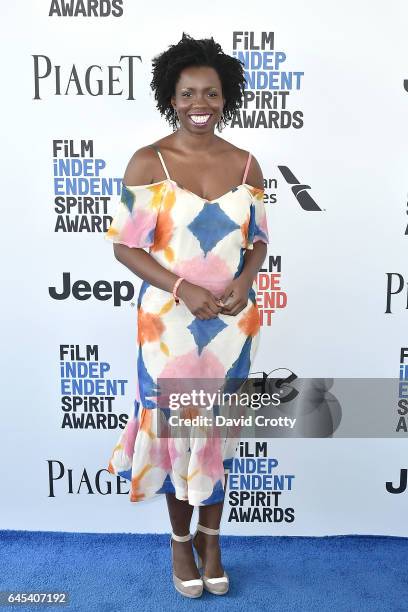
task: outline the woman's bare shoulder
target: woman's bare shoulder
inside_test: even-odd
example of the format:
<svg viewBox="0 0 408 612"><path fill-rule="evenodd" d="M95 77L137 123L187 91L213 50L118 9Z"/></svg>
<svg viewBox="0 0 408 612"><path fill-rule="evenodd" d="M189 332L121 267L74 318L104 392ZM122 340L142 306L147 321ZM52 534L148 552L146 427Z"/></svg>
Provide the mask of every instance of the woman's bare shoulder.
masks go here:
<svg viewBox="0 0 408 612"><path fill-rule="evenodd" d="M256 157L251 153L251 158L247 176L246 183L260 189L264 189L264 180L262 170L258 161Z"/></svg>
<svg viewBox="0 0 408 612"><path fill-rule="evenodd" d="M123 180L125 185L132 186L149 184L153 182L155 171L157 172L157 165L158 157L156 152L152 147L152 145L147 145L138 149L134 152L127 165Z"/></svg>
<svg viewBox="0 0 408 612"><path fill-rule="evenodd" d="M228 141L219 137L218 136L220 143L220 149L224 154L229 156L235 158L235 162L239 165L245 164L248 158L249 151L239 147Z"/></svg>
<svg viewBox="0 0 408 612"><path fill-rule="evenodd" d="M258 161L254 154L248 150L241 148L232 145L234 152L237 157L237 163L243 168L245 168L250 152L251 156L246 181L244 181L248 184L260 189L264 189L264 182L262 170Z"/></svg>

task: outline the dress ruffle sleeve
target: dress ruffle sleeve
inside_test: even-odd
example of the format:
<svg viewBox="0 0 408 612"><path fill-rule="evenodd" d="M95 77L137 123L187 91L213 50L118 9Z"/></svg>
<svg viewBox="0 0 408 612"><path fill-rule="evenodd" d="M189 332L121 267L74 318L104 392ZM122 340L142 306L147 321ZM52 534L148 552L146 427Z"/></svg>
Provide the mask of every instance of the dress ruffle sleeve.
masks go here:
<svg viewBox="0 0 408 612"><path fill-rule="evenodd" d="M154 242L157 220L160 208L166 188L166 183L164 182L148 185L134 186L126 186L122 180L121 189L121 195L114 214L113 219L108 230L104 235L105 239L114 243L123 244L132 248L147 248L152 246Z"/></svg>
<svg viewBox="0 0 408 612"><path fill-rule="evenodd" d="M248 232L247 249L253 249L254 242L261 241L267 244L269 243L269 235L266 210L264 202L264 189L252 188L252 201L250 205L250 212L248 228Z"/></svg>

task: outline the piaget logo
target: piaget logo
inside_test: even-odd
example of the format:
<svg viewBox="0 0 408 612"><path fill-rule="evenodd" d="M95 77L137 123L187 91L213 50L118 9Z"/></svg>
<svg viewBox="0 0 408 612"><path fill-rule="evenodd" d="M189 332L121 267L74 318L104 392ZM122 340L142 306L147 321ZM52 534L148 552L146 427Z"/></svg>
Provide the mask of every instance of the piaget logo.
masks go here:
<svg viewBox="0 0 408 612"><path fill-rule="evenodd" d="M137 65L142 62L141 56L135 55L120 55L118 64L108 65L102 65L95 62L89 65L78 68L76 64L66 65L55 64L49 56L41 54L32 54L33 60L34 94L33 100L42 100L42 96L90 96L94 97L103 96L126 96L126 100L135 100L135 83L143 79L137 80Z"/></svg>

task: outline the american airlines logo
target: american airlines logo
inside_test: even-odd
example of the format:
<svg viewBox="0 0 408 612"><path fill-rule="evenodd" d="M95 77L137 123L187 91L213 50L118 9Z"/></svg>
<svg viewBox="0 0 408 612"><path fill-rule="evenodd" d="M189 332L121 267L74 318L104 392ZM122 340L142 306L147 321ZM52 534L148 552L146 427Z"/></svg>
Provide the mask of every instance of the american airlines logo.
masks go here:
<svg viewBox="0 0 408 612"><path fill-rule="evenodd" d="M295 197L304 211L320 211L322 210L317 204L309 192L311 188L310 185L301 183L295 176L291 170L286 166L278 166L281 173L287 184L292 186L291 190Z"/></svg>

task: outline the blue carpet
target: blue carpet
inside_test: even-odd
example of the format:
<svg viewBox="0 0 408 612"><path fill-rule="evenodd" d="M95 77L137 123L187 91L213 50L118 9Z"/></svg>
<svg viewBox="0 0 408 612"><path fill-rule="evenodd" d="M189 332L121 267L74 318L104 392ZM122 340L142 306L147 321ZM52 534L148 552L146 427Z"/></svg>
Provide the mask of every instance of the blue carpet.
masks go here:
<svg viewBox="0 0 408 612"><path fill-rule="evenodd" d="M6 530L0 532L0 557L1 567L0 590L68 591L71 604L63 606L20 605L0 608L27 611L56 609L89 612L147 612L161 610L191 611L228 610L251 612L255 610L308 612L312 611L359 612L404 612L408 610L408 539L388 536L262 537L222 536L224 565L230 575L231 587L229 595L218 597L205 592L201 599L187 600L175 591L171 579L169 537L165 535L109 534L54 532L37 532Z"/></svg>

